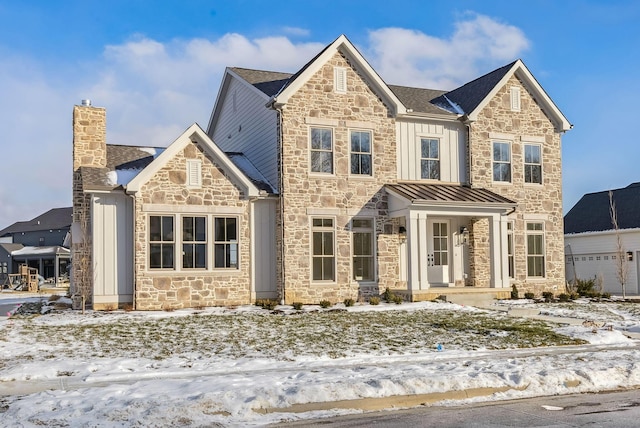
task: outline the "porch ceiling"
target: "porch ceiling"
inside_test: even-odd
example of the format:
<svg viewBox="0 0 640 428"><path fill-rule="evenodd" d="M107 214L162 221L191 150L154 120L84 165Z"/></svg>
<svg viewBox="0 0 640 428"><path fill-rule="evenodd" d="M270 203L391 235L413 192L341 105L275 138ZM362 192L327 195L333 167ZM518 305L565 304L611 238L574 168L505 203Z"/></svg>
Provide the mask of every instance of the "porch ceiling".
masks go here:
<svg viewBox="0 0 640 428"><path fill-rule="evenodd" d="M487 206L516 207L517 203L486 189L457 185L412 183L385 184L386 188L396 194L408 200L412 203L431 203L447 205L472 204Z"/></svg>

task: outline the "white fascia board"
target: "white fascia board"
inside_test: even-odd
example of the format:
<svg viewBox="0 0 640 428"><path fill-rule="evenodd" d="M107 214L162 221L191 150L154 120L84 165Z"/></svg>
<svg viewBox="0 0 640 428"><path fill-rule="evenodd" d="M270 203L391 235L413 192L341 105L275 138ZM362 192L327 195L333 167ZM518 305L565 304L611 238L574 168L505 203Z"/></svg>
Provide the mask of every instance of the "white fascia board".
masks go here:
<svg viewBox="0 0 640 428"><path fill-rule="evenodd" d="M169 161L189 144L196 141L210 155L219 162L225 171L229 172L235 183L244 191L247 196L251 197L259 195L259 190L233 163L226 155L209 137L200 126L194 123L133 179L129 183L126 187L127 194L134 194L138 192L142 186L152 178L155 173L168 163Z"/></svg>
<svg viewBox="0 0 640 428"><path fill-rule="evenodd" d="M272 103L276 105L283 105L287 103L289 98L299 90L310 78L314 74L338 52L340 51L348 57L351 61L356 63L366 72L366 76L374 87L388 100L396 115L406 113L406 108L369 64L366 60L346 37L345 35L341 35L330 45L293 81L281 92L272 98Z"/></svg>
<svg viewBox="0 0 640 428"><path fill-rule="evenodd" d="M613 229L602 231L591 231L585 232L564 234L565 239L568 238L583 238L595 236L615 235L616 231ZM623 234L640 233L640 228L630 228L628 229L621 229L617 232L622 235Z"/></svg>
<svg viewBox="0 0 640 428"><path fill-rule="evenodd" d="M475 121L480 112L515 73L525 84L535 94L536 98L542 105L556 124L557 130L563 132L571 129L572 125L562 113L521 60L517 60L512 67L495 86L483 101L478 105L476 109L468 114L469 121Z"/></svg>

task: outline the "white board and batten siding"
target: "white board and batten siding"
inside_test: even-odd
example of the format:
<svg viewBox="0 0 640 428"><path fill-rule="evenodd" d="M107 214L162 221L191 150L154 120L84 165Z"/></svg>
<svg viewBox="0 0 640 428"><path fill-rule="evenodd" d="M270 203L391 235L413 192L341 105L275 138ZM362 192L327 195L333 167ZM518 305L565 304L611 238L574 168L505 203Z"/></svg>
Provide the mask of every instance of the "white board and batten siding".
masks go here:
<svg viewBox="0 0 640 428"><path fill-rule="evenodd" d="M253 242L252 249L253 271L252 275L253 291L255 294L255 299L275 299L278 297L276 275L276 211L278 207L278 199L260 199L253 202L251 206L252 232Z"/></svg>
<svg viewBox="0 0 640 428"><path fill-rule="evenodd" d="M567 280L571 280L575 277L581 279L602 278L603 292L608 292L617 295L621 295L621 286L616 275L617 267L616 235L613 231L565 235L565 267ZM640 287L638 274L640 266L640 230L620 231L626 258L626 252L631 252L632 261L627 260L628 268L628 277L626 287L626 294L640 294Z"/></svg>
<svg viewBox="0 0 640 428"><path fill-rule="evenodd" d="M130 198L122 194L95 194L92 198L93 231L92 229L93 249L94 289L93 295L94 303L101 304L114 304L129 303L133 302L133 223L132 202Z"/></svg>
<svg viewBox="0 0 640 428"><path fill-rule="evenodd" d="M466 182L465 151L465 129L461 124L444 122L420 122L396 121L398 179L408 181L421 180L421 138L437 139L439 143L440 175L440 182L460 183Z"/></svg>
<svg viewBox="0 0 640 428"><path fill-rule="evenodd" d="M225 152L242 152L274 187L278 187L277 152L277 116L276 112L265 107L266 99L260 95L257 89L250 87L234 78L232 78L221 100L217 101L222 105L214 129L209 131L214 142Z"/></svg>

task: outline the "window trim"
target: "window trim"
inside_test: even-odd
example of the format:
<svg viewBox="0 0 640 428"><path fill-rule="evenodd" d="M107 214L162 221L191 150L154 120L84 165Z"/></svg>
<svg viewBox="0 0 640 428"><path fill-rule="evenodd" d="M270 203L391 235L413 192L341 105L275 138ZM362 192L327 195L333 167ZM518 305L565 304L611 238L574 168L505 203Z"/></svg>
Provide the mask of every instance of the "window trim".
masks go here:
<svg viewBox="0 0 640 428"><path fill-rule="evenodd" d="M513 152L512 141L499 139L492 139L491 142L492 166L492 182L498 184L513 184ZM509 149L509 162L495 160L495 144L506 144ZM509 181L499 180L495 180L495 168L496 164L509 164Z"/></svg>
<svg viewBox="0 0 640 428"><path fill-rule="evenodd" d="M523 141L523 157L522 155L523 163L523 179L525 185L529 185L538 186L543 184L543 155L542 144L533 142ZM526 163L526 154L527 146L537 146L539 149L539 163ZM527 181L527 166L539 166L540 170L540 182Z"/></svg>
<svg viewBox="0 0 640 428"><path fill-rule="evenodd" d="M545 223L542 221L527 221L525 225L525 232L526 242L525 244L527 265L526 273L528 279L545 279L547 270L546 267L546 261L547 259L546 254ZM529 268L529 257L542 258L542 275L530 275ZM542 240L541 245L541 254L530 254L529 243L529 236L541 236ZM530 230L528 225L541 225L541 230Z"/></svg>
<svg viewBox="0 0 640 428"><path fill-rule="evenodd" d="M351 241L350 255L351 259L351 280L360 283L373 283L377 282L377 248L376 244L377 240L376 233L376 217L357 216L352 218L350 223ZM354 246L356 233L371 233L371 256L356 255ZM357 278L355 272L355 261L356 257L370 257L371 261L371 278ZM367 220L371 221L371 227L358 227L354 226L354 220Z"/></svg>
<svg viewBox="0 0 640 428"><path fill-rule="evenodd" d="M181 227L180 240L180 252L182 257L180 259L180 267L182 270L195 271L204 271L208 270L209 262L209 249L208 216L204 215L190 214L179 215ZM193 218L194 222L193 226L194 230L194 239L189 241L185 240L185 235L184 231L185 221L188 218ZM195 239L197 237L195 233L196 227L195 218L204 218L204 225L205 239L202 241ZM205 253L205 267L199 267L195 266L197 258L195 248L200 245L204 245ZM185 250L184 252L185 245L192 246L194 250L192 254L194 259L193 261L194 267L185 267Z"/></svg>
<svg viewBox="0 0 640 428"><path fill-rule="evenodd" d="M337 284L337 247L336 224L336 216L324 216L311 216L309 220L310 224L309 259L310 257L309 281L313 284L322 285ZM314 253L314 232L331 232L332 237L333 279L320 279L318 280L314 279L314 259L316 256ZM318 219L323 220L331 220L333 226L314 226L313 222ZM322 254L318 256L324 258Z"/></svg>
<svg viewBox="0 0 640 428"><path fill-rule="evenodd" d="M154 272L162 271L163 272L178 270L176 255L177 251L176 246L177 239L176 232L176 216L172 214L154 214L147 215L147 238L146 247L148 252L146 264L147 270ZM172 218L173 240L165 240L161 238L163 234L162 229L163 218ZM151 233L151 217L159 217L161 227L160 236L161 240L152 240ZM169 267L165 267L162 258L164 245L171 245L173 249L172 254L173 254L172 265ZM152 267L151 262L152 245L160 245L161 253L160 267Z"/></svg>
<svg viewBox="0 0 640 428"><path fill-rule="evenodd" d="M418 150L417 163L417 176L421 180L438 181L442 181L442 139L438 137L423 135L419 135L418 137L417 152ZM425 160L436 160L438 165L438 178L422 178L422 162ZM436 141L438 148L438 158L426 158L422 157L422 146L423 140Z"/></svg>
<svg viewBox="0 0 640 428"><path fill-rule="evenodd" d="M373 140L373 130L367 129L351 128L353 129L348 129L348 145L349 167L349 176L355 178L374 178L374 173ZM371 170L369 174L355 173L352 172L352 155L357 154L361 156L366 155L366 152L353 152L351 143L352 133L369 133L369 138L370 150L368 154L370 159L370 170Z"/></svg>
<svg viewBox="0 0 640 428"><path fill-rule="evenodd" d="M515 221L511 220L507 220L507 255L508 275L509 279L514 280L515 278L516 267L515 258L515 236L514 238Z"/></svg>
<svg viewBox="0 0 640 428"><path fill-rule="evenodd" d="M213 233L211 243L212 249L211 253L212 261L211 269L215 271L239 271L241 266L241 255L240 238L241 234L240 225L240 219L238 216L230 215L212 215L212 223ZM219 219L236 219L236 238L235 243L236 251L236 266L230 266L220 267L216 266L216 245L230 245L235 242L228 240L224 241L218 241L215 234L216 222Z"/></svg>
<svg viewBox="0 0 640 428"><path fill-rule="evenodd" d="M308 133L308 160L309 164L308 166L310 175L333 176L335 175L335 133L333 127L319 126L310 126ZM321 130L326 130L330 131L331 135L331 150L313 149L312 146L312 135L314 129ZM312 153L315 152L331 153L331 172L315 171L313 170L313 166Z"/></svg>

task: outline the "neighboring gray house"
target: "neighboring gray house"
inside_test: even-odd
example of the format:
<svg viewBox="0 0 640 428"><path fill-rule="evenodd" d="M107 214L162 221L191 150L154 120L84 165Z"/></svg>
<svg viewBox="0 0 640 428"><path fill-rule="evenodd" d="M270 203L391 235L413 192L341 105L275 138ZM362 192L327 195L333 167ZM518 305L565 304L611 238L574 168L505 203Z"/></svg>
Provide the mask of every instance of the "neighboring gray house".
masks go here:
<svg viewBox="0 0 640 428"><path fill-rule="evenodd" d="M623 188L585 194L564 217L566 277L570 281L576 278L583 279L598 278L602 280L603 291L617 294L621 293L622 289L616 274L618 260L617 241L611 219L609 193L611 192L616 209L620 235L622 239L625 261L628 265L628 280L626 286L626 294L640 294L640 218L640 183L637 182Z"/></svg>
<svg viewBox="0 0 640 428"><path fill-rule="evenodd" d="M17 222L0 231L0 283L4 283L7 274L18 273L20 264L25 264L32 268L36 268L42 277L56 284L59 277L66 275L70 257L69 244L69 238L72 216L72 207L52 209L28 221Z"/></svg>

